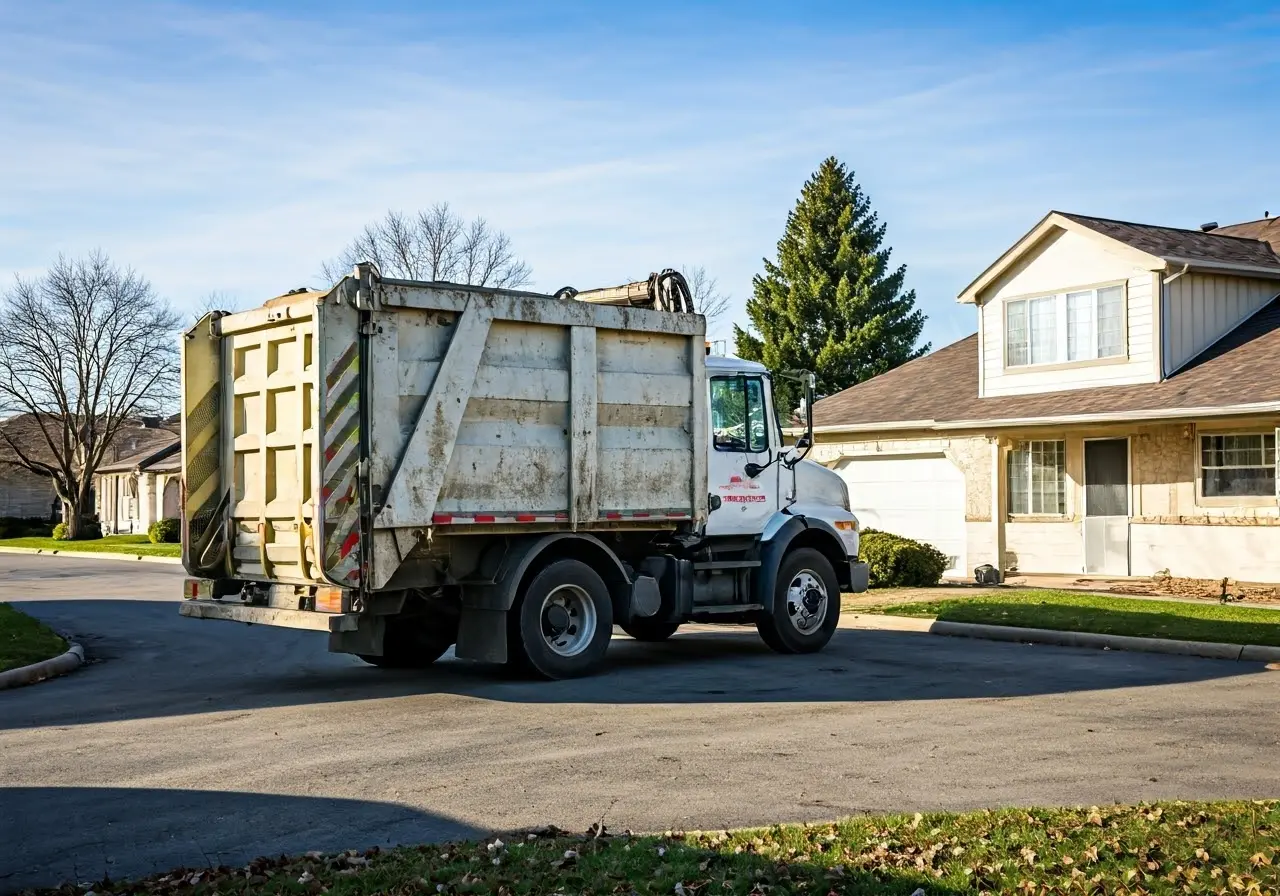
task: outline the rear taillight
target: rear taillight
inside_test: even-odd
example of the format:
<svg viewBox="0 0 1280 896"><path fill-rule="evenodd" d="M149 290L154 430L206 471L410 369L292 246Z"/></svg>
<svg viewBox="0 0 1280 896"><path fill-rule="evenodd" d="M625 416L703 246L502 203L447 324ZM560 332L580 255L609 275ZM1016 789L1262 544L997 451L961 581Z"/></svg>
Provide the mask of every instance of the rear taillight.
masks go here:
<svg viewBox="0 0 1280 896"><path fill-rule="evenodd" d="M185 579L183 589L183 597L188 600L199 599L211 599L214 594L214 581L207 579Z"/></svg>
<svg viewBox="0 0 1280 896"><path fill-rule="evenodd" d="M344 601L345 593L344 589L333 587L317 587L315 591L314 606L317 611L333 613L341 613L345 610Z"/></svg>

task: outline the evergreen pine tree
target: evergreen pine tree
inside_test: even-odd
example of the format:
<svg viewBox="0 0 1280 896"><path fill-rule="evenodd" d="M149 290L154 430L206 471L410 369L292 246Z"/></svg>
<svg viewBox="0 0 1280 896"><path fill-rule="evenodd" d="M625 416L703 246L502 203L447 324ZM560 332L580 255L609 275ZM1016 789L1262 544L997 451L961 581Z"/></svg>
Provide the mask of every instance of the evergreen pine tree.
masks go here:
<svg viewBox="0 0 1280 896"><path fill-rule="evenodd" d="M779 414L784 419L801 403L801 385L776 375L783 370L806 369L816 373L817 395L829 395L887 371L928 352L929 344L916 346L926 317L915 305L915 291L903 291L906 267L889 270L890 248L882 246L886 228L871 209L869 200L844 164L830 156L806 183L777 245L777 262L764 259L765 271L753 278L754 295L745 303L748 316L757 336L735 325L736 352L742 358L762 362L774 375L774 388Z"/></svg>

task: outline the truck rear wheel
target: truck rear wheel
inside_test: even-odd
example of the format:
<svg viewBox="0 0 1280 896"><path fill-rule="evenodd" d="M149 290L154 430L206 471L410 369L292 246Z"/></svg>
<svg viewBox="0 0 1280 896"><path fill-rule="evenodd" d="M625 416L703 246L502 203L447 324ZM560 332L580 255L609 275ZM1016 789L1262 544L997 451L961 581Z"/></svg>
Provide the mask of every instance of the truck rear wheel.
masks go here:
<svg viewBox="0 0 1280 896"><path fill-rule="evenodd" d="M456 641L456 623L449 620L420 616L392 616L386 619L383 641L383 654L379 656L360 654L360 658L370 664L381 668L404 669L428 667L443 655Z"/></svg>
<svg viewBox="0 0 1280 896"><path fill-rule="evenodd" d="M588 565L577 560L565 559L553 562L537 573L528 584L518 606L509 613L511 628L509 644L515 648L513 660L519 665L543 678L558 679L577 677L590 673L603 660L612 634L613 616L610 594L601 577Z"/></svg>
<svg viewBox="0 0 1280 896"><path fill-rule="evenodd" d="M670 638L679 627L680 623L661 622L640 618L620 625L623 631L635 640L643 642L661 642Z"/></svg>
<svg viewBox="0 0 1280 896"><path fill-rule="evenodd" d="M757 628L763 640L775 651L788 654L817 652L828 643L838 624L840 608L839 584L830 562L820 551L812 548L800 548L787 554L779 567L772 612L761 615L757 622Z"/></svg>

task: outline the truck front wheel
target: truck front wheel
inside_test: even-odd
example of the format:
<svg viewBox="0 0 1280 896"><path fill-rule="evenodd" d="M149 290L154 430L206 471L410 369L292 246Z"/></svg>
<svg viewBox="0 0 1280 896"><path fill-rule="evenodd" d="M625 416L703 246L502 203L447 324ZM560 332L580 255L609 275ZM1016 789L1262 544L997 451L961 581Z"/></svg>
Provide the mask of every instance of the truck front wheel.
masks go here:
<svg viewBox="0 0 1280 896"><path fill-rule="evenodd" d="M564 559L553 562L537 573L526 587L520 603L509 615L511 623L509 642L516 647L513 661L540 676L549 679L564 679L588 674L601 662L607 650L612 633L613 617L611 597L603 580L590 566L577 560Z"/></svg>
<svg viewBox="0 0 1280 896"><path fill-rule="evenodd" d="M383 654L379 656L360 654L360 658L369 664L384 668L399 669L422 668L429 666L442 656L456 641L456 621L419 615L415 616L392 616L386 619L383 640Z"/></svg>
<svg viewBox="0 0 1280 896"><path fill-rule="evenodd" d="M800 548L786 554L778 570L772 613L762 613L757 622L757 629L767 645L777 652L790 654L817 652L828 643L838 624L840 605L839 584L831 564L821 552L812 548Z"/></svg>

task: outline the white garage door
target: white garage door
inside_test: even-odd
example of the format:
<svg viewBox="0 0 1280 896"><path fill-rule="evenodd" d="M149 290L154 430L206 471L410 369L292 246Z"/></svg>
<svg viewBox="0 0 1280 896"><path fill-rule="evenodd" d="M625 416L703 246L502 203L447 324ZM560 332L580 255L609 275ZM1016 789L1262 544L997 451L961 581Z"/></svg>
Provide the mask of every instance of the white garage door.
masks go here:
<svg viewBox="0 0 1280 896"><path fill-rule="evenodd" d="M904 536L931 544L949 558L948 575L965 575L965 495L963 475L953 463L943 456L848 458L837 464L836 469L848 484L852 509L863 526Z"/></svg>

